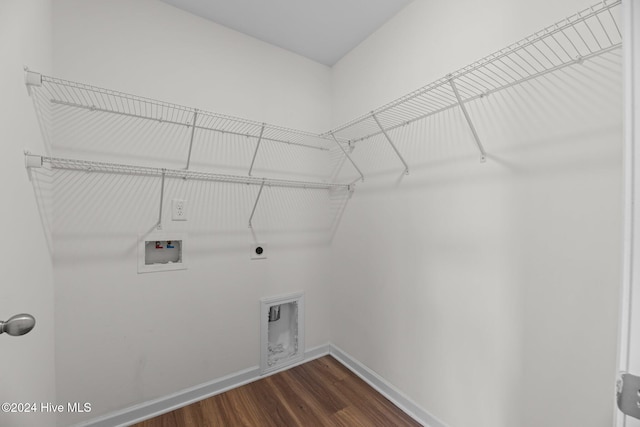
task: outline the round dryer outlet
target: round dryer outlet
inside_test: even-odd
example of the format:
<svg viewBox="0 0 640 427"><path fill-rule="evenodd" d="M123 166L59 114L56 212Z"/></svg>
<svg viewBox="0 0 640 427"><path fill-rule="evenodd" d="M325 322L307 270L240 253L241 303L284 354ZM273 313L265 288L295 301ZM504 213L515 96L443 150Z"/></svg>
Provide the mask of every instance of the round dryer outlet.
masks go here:
<svg viewBox="0 0 640 427"><path fill-rule="evenodd" d="M267 251L266 244L264 243L256 243L251 245L250 250L250 255L251 259L266 259L267 257Z"/></svg>

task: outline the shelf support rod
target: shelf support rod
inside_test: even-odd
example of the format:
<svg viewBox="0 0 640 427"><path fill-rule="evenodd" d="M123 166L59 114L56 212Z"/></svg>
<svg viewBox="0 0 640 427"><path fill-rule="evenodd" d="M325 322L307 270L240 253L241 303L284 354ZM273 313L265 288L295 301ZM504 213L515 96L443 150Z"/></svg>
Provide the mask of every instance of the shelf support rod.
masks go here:
<svg viewBox="0 0 640 427"><path fill-rule="evenodd" d="M260 146L264 131L265 127L265 123L263 123L260 132L255 150L253 156L248 174L250 177L251 175L255 160Z"/></svg>
<svg viewBox="0 0 640 427"><path fill-rule="evenodd" d="M194 113L192 126L190 138L190 142L189 146L187 163L186 168L188 170L190 166L190 162L191 158L193 144L195 131L196 127L196 122L198 113L198 109L194 109Z"/></svg>
<svg viewBox="0 0 640 427"><path fill-rule="evenodd" d="M162 230L162 221L163 203L164 195L165 181L166 169L162 169L161 184L161 190L160 199L159 212L158 221L156 227L158 230Z"/></svg>
<svg viewBox="0 0 640 427"><path fill-rule="evenodd" d="M263 179L258 193L249 219L249 228L253 228L252 225L252 220L254 216L258 203L259 200L265 184L265 180Z"/></svg>
<svg viewBox="0 0 640 427"><path fill-rule="evenodd" d="M448 79L459 106L469 126L473 136L481 155L480 161L485 163L486 159L486 153L480 140L474 125L458 91L457 87L454 81L454 78L449 75Z"/></svg>
<svg viewBox="0 0 640 427"><path fill-rule="evenodd" d="M335 136L333 132L329 133L333 139L336 143L336 144L344 154L346 157L351 163L357 171L360 176L360 178L364 183L364 176L362 172L359 168L345 149L344 149Z"/></svg>
<svg viewBox="0 0 640 427"><path fill-rule="evenodd" d="M405 168L404 174L408 175L409 173L409 167L408 165L394 144L386 131L381 124L373 111L372 110L371 115L371 116L374 120L380 129L382 133L393 149L403 164Z"/></svg>

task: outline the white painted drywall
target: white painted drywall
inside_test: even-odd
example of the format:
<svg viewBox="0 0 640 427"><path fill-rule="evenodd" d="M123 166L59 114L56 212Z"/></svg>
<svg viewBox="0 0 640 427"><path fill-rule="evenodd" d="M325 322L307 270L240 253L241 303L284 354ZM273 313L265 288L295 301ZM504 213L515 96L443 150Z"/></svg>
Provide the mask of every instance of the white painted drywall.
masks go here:
<svg viewBox="0 0 640 427"><path fill-rule="evenodd" d="M23 68L25 64L50 72L52 64L52 8L50 0L36 0L32 1L8 0L0 2L0 117L0 175L2 191L2 208L0 212L0 221L4 226L0 255L2 271L0 306L0 319L4 320L17 313L26 312L36 316L36 327L29 334L21 337L0 335L0 351L2 362L0 373L0 398L1 402L36 403L38 411L42 402L56 403L54 361L54 294L50 250L50 228L42 223L34 192L38 191L44 210L50 200L49 187L44 181L33 186L24 167L23 150L43 151L42 139L32 105L24 86ZM0 425L10 427L36 427L55 424L55 415L40 413L0 413Z"/></svg>
<svg viewBox="0 0 640 427"><path fill-rule="evenodd" d="M165 208L175 198L187 200L188 221L170 222L170 209L165 209L164 231L184 233L188 270L137 275L137 234L151 230L157 219L160 181L152 178L56 172L54 207L55 276L58 331L56 345L59 399L93 401L93 413L63 419L68 424L117 410L258 365L260 335L260 298L303 290L306 296L307 344L310 348L329 341L327 268L329 246L326 219L328 195L313 191L265 188L253 220L255 237L246 226L258 188L196 181L166 180ZM330 69L321 65L191 15L158 1L110 1L60 0L54 3L54 68L56 76L205 109L291 127L320 131L330 126ZM58 116L53 131L54 153L67 156L184 167L189 134L138 131L129 119L84 115L80 113ZM241 138L225 142L196 136L193 168L247 174L255 143ZM309 177L326 166L323 153L318 158L287 147L262 144L254 176L273 175L284 160L293 160L292 170ZM265 260L249 260L250 242L265 241L269 250Z"/></svg>
<svg viewBox="0 0 640 427"><path fill-rule="evenodd" d="M410 165L411 174L403 177L401 163L382 139L359 143L353 155L366 177L349 203L333 245L332 341L408 395L411 399L452 427L595 427L611 424L615 369L617 304L621 259L621 174L622 168L621 51L489 97L468 106L490 158L482 164L460 111L449 111L390 134ZM590 1L415 1L336 65L332 75L334 126L364 113L590 5Z"/></svg>
<svg viewBox="0 0 640 427"><path fill-rule="evenodd" d="M624 145L625 158L624 177L625 194L624 254L623 276L620 303L620 322L619 335L618 370L636 375L640 372L640 283L635 272L640 266L636 251L640 237L638 233L638 221L639 215L637 201L640 194L640 187L638 183L637 166L639 162L638 156L640 120L639 108L640 94L640 3L626 0L623 4L624 12L623 28L624 34L624 112L625 116ZM616 409L614 426L619 427L640 427L640 420L626 415Z"/></svg>
<svg viewBox="0 0 640 427"><path fill-rule="evenodd" d="M491 158L482 166L459 112L449 112L393 134L412 167L412 175L402 178L400 164L381 140L357 148L354 156L368 176L348 205L330 254L325 242L323 197L269 188L270 196L261 202L254 237L245 226L257 189L237 190L214 184L169 182L166 197L189 200L189 222L164 224L167 230L191 234L189 271L136 275L136 236L154 225L159 186L157 179L60 173L54 175L53 235L55 244L57 401L92 401L93 413L63 419L64 424L96 416L258 364L258 298L302 289L306 291L307 343L310 348L330 339L450 426L592 427L609 424L615 357L616 301L620 261L621 101L619 57L614 54L468 106ZM322 131L442 76L589 4L581 0L550 1L414 2L331 70L154 1L59 0L54 3L54 75L285 126ZM53 133L57 154L173 165L171 157L184 148L184 134L140 134L122 121L76 116L59 117ZM200 148L197 166L238 171L252 148L245 146L238 152ZM269 244L268 260L249 262L248 246L256 238ZM324 163L303 155L296 172L317 175ZM281 150L268 151L258 171L275 170ZM81 117L90 125L74 127Z"/></svg>

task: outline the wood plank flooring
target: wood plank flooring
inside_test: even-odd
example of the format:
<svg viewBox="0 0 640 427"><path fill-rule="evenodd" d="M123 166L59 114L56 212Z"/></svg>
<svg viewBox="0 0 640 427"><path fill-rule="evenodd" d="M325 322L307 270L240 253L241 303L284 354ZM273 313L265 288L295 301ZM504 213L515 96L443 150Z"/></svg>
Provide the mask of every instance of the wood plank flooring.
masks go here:
<svg viewBox="0 0 640 427"><path fill-rule="evenodd" d="M178 427L261 426L278 427L301 426L307 427L326 426L359 427L383 426L388 427L421 426L332 357L325 356L304 364L165 414L138 424L132 427Z"/></svg>

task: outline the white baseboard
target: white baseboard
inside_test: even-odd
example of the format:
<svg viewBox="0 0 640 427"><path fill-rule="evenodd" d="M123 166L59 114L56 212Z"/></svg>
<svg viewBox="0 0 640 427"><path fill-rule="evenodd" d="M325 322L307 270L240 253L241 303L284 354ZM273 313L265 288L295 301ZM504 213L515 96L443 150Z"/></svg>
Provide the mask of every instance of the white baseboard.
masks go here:
<svg viewBox="0 0 640 427"><path fill-rule="evenodd" d="M425 410L401 392L386 380L345 352L333 344L329 344L330 349L330 354L337 360L359 377L384 396L400 409L419 423L426 427L446 427L446 424Z"/></svg>
<svg viewBox="0 0 640 427"><path fill-rule="evenodd" d="M74 425L74 427L125 427L163 414L207 398L241 386L295 366L329 354L331 350L330 344L325 344L305 351L305 357L301 362L284 367L280 370L271 372L267 375L260 375L260 368L257 366L246 369L215 380L182 390L175 393L145 402Z"/></svg>
<svg viewBox="0 0 640 427"><path fill-rule="evenodd" d="M305 357L301 362L284 367L280 370L261 376L259 366L249 368L224 377L155 399L76 424L74 427L123 427L155 417L182 407L288 369L292 367L318 358L329 354L383 395L399 408L418 422L427 427L447 427L444 423L440 421L412 401L384 379L337 347L329 343L305 351Z"/></svg>

